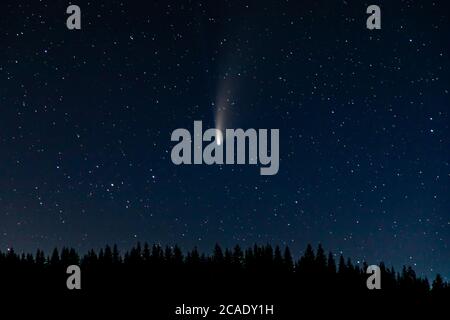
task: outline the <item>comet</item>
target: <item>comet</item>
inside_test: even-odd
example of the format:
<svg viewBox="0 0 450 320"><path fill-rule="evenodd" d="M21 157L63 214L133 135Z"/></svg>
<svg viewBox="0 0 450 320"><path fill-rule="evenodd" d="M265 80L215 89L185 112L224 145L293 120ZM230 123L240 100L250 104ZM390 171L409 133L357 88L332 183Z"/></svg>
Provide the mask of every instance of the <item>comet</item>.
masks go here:
<svg viewBox="0 0 450 320"><path fill-rule="evenodd" d="M236 86L238 80L228 74L220 80L217 91L216 100L214 106L215 106L214 117L215 127L217 131L225 132L225 129L230 126L231 118L231 109L234 104L233 97L235 96ZM223 144L223 138L219 138L215 141L219 146ZM217 135L218 137L221 135Z"/></svg>

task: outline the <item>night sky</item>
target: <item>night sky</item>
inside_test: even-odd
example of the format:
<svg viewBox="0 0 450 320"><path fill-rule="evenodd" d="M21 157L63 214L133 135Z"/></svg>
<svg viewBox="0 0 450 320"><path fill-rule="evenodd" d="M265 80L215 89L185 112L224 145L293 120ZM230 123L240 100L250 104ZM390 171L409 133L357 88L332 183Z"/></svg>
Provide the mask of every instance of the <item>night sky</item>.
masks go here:
<svg viewBox="0 0 450 320"><path fill-rule="evenodd" d="M82 30L69 31L66 26L68 1L0 1L0 250L26 251L71 245L82 251L115 243L125 249L139 241L211 251L216 241L225 246L262 244L289 245L297 256L309 242L360 262L377 263L382 260L398 269L409 263L421 275L450 277L450 188L449 69L450 9L447 1L291 1L77 1L82 13ZM171 160L171 132L177 128L193 129L193 120L202 120L204 128L214 128L219 106L229 128L280 128L280 168L277 175L263 177L255 165L174 165ZM366 29L366 7L372 3L381 6L382 30Z"/></svg>

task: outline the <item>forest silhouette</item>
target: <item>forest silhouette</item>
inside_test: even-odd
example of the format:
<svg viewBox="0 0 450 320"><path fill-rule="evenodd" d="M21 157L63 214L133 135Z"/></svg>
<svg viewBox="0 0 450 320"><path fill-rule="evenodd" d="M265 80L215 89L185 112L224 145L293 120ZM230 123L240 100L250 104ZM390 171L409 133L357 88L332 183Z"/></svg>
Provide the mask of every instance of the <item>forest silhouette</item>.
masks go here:
<svg viewBox="0 0 450 320"><path fill-rule="evenodd" d="M316 250L309 244L301 256L295 259L288 247L283 248L266 245L257 245L243 249L239 245L227 250L217 245L209 256L195 249L183 253L178 246L168 247L138 243L122 254L116 245L105 247L97 251L91 250L82 256L73 248L54 249L48 256L40 249L34 254L17 253L12 249L0 253L0 277L2 290L59 294L81 298L102 295L145 298L157 305L160 314L169 313L175 304L192 301L214 303L239 302L242 298L247 302L280 304L285 312L294 312L299 301L305 304L319 300L334 303L345 301L368 303L397 303L401 300L413 306L426 305L439 301L450 300L450 286L439 274L431 282L426 278L419 277L411 267L404 266L401 270L397 271L381 262L381 290L369 290L366 285L368 276L366 263L354 264L350 258L325 252L320 244ZM66 270L69 265L80 265L82 289L69 291L65 284L68 277Z"/></svg>

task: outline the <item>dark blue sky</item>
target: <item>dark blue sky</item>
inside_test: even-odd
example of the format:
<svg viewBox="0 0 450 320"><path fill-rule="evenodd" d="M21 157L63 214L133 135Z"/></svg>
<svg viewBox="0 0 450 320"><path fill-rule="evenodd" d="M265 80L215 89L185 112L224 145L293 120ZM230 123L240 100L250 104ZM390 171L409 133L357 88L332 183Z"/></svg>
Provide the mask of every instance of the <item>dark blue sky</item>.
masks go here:
<svg viewBox="0 0 450 320"><path fill-rule="evenodd" d="M365 260L371 264L383 261L398 268L409 263L420 274L450 276L450 258L449 47L450 25L446 1L380 1L376 2L316 1L77 1L82 13L82 30L70 31L65 28L67 1L5 1L1 2L0 42L0 251L12 247L18 251L71 245L81 250L113 243L123 247L145 241L210 251L217 241L225 246L265 243L288 245L298 254L308 242L350 257L356 262ZM229 94L228 126L232 128L280 128L280 170L276 176L261 176L256 166L174 166L170 160L172 130L182 127L192 130L194 120L202 120L204 127L214 127L215 108L224 90ZM366 30L368 4L379 4L382 11L382 30Z"/></svg>

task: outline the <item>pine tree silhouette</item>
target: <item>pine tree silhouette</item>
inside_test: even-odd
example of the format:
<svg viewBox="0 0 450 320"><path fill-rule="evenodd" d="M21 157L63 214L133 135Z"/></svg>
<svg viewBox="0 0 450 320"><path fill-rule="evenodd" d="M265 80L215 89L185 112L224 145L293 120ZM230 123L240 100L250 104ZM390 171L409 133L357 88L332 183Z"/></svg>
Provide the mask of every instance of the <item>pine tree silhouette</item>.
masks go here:
<svg viewBox="0 0 450 320"><path fill-rule="evenodd" d="M365 282L367 278L365 271L368 267L367 263L354 265L349 258L340 255L337 269L334 255L330 252L327 257L323 248L320 244L315 254L311 245L307 245L305 252L298 259L295 265L290 249L285 247L283 253L279 246L255 245L244 250L238 245L231 250L216 244L211 256L201 253L195 248L184 255L178 246L163 248L159 245L150 246L145 242L143 249L140 243L121 254L117 246L106 246L98 251L90 250L81 258L73 248L54 249L49 257L41 250L37 250L35 255L23 252L18 255L12 247L4 253L0 251L0 282L4 288L18 288L29 286L54 290L65 290L66 267L73 264L80 265L83 271L83 289L112 291L121 289L128 290L143 286L157 290L164 290L173 286L182 292L186 293L197 288L206 288L216 294L221 294L223 286L236 286L242 283L248 284L247 293L257 295L268 288L279 295L288 294L287 287L297 287L300 293L309 294L316 290L322 298L327 293L344 296L363 297L368 294ZM384 263L379 263L382 279L382 289L394 296L403 296L413 298L417 301L432 299L448 299L450 295L450 287L439 274L433 281L431 288L427 278L420 278L410 266L404 266L399 274L392 268L387 268Z"/></svg>

